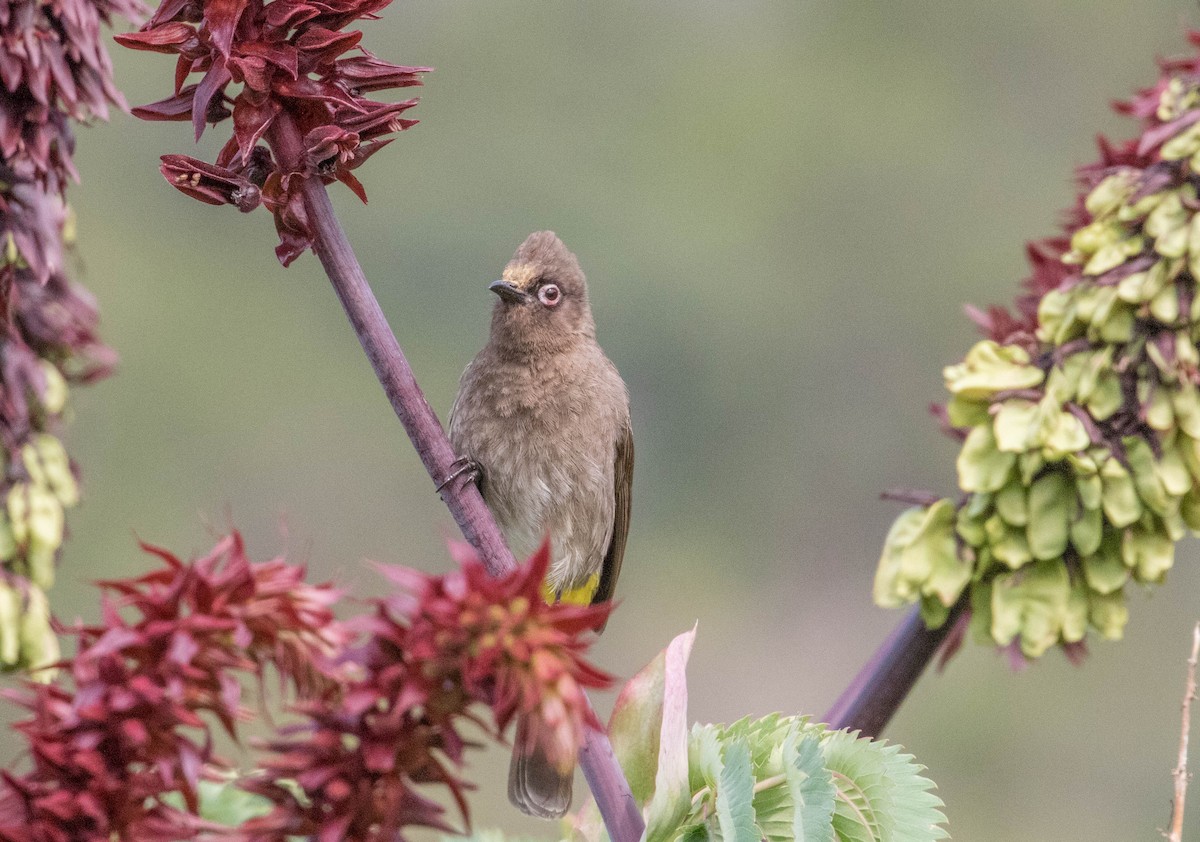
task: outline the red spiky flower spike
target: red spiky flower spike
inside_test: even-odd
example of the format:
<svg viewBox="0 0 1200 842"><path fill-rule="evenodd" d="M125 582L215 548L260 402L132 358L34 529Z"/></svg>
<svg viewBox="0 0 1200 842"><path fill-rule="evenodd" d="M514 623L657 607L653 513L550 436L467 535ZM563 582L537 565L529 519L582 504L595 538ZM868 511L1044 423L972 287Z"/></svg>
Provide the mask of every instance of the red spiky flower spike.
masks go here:
<svg viewBox="0 0 1200 842"><path fill-rule="evenodd" d="M397 65L380 59L359 45L363 33L343 29L357 20L373 19L391 0L165 0L138 33L115 36L118 42L130 48L178 55L173 96L133 110L135 115L147 120L191 121L198 140L208 123L215 124L232 117L233 133L212 165L184 155L163 155L161 170L167 181L185 193L209 204L232 204L246 212L263 203L273 214L280 240L275 252L285 266L312 244L314 235L300 192L304 176L319 175L324 183L342 181L365 203L367 194L351 172L393 139L387 136L415 125L416 121L400 116L418 102L415 98L391 103L367 99L366 93L421 84L419 76L431 68ZM302 137L301 155L281 153L273 134L281 125ZM195 73L200 81L187 83Z"/></svg>

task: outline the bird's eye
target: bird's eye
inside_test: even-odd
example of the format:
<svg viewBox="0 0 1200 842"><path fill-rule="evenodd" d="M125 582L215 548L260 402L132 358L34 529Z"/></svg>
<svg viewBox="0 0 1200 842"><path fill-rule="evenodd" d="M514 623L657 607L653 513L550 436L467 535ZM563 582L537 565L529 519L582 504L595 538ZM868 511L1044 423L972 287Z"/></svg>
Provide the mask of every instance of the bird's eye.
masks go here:
<svg viewBox="0 0 1200 842"><path fill-rule="evenodd" d="M561 298L561 292L558 286L554 284L546 284L539 289L538 294L538 298L546 307L553 307L557 305Z"/></svg>

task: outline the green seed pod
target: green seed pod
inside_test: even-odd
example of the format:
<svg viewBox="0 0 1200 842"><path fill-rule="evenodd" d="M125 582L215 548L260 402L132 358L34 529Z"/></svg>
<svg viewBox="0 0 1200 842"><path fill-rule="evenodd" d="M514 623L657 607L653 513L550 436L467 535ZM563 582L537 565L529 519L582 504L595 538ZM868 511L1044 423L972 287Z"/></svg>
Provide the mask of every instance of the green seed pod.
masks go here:
<svg viewBox="0 0 1200 842"><path fill-rule="evenodd" d="M1132 478L1116 459L1108 459L1101 468L1100 473L1103 485L1102 496L1102 508L1109 521L1118 528L1124 527L1136 522L1142 513L1142 506Z"/></svg>
<svg viewBox="0 0 1200 842"><path fill-rule="evenodd" d="M40 461L46 482L64 507L70 507L78 504L79 496L78 485L70 468L69 459L61 442L57 437L47 434L40 434L32 438L33 446Z"/></svg>
<svg viewBox="0 0 1200 842"><path fill-rule="evenodd" d="M964 443L957 460L957 465L960 487L966 491L991 492L999 490L1006 482L1016 462L1015 454L1000 451L997 447L997 442L990 426L981 426L972 429Z"/></svg>
<svg viewBox="0 0 1200 842"><path fill-rule="evenodd" d="M46 360L39 360L45 380L45 387L41 396L42 405L46 412L52 415L58 415L63 412L68 395L68 388L66 380L55 365Z"/></svg>
<svg viewBox="0 0 1200 842"><path fill-rule="evenodd" d="M37 670L58 661L60 654L57 638L51 626L49 605L44 593L39 587L29 586L20 626L20 638L21 662L31 670ZM53 676L46 674L50 671L43 671L32 677L38 680L50 680Z"/></svg>
<svg viewBox="0 0 1200 842"><path fill-rule="evenodd" d="M1108 594L1100 594L1094 591L1088 592L1088 601L1089 623L1107 640L1120 640L1128 620L1128 611L1123 590L1118 590Z"/></svg>
<svg viewBox="0 0 1200 842"><path fill-rule="evenodd" d="M18 665L20 657L21 597L7 580L0 580L0 668L8 669Z"/></svg>
<svg viewBox="0 0 1200 842"><path fill-rule="evenodd" d="M995 506L1002 519L1011 526L1022 527L1029 522L1029 513L1028 492L1025 486L1015 480L1010 481L995 494Z"/></svg>
<svg viewBox="0 0 1200 842"><path fill-rule="evenodd" d="M1122 559L1137 581L1148 583L1159 583L1173 564L1176 543L1160 528L1146 528L1140 523L1125 529L1122 542Z"/></svg>
<svg viewBox="0 0 1200 842"><path fill-rule="evenodd" d="M1041 560L1060 559L1067 548L1070 529L1070 521L1076 501L1074 489L1062 472L1049 472L1034 481L1029 493L1029 520L1026 532L1030 550L1034 558Z"/></svg>
<svg viewBox="0 0 1200 842"><path fill-rule="evenodd" d="M1116 213L1133 194L1137 186L1138 172L1132 168L1122 170L1106 177L1085 197L1085 207L1096 218Z"/></svg>
<svg viewBox="0 0 1200 842"><path fill-rule="evenodd" d="M1009 399L1000 404L993 421L993 431L997 449L1004 452L1018 454L1023 453L1040 443L1037 428L1039 418L1038 403L1020 399Z"/></svg>
<svg viewBox="0 0 1200 842"><path fill-rule="evenodd" d="M985 531L988 537L988 544L994 558L1014 570L1018 569L1033 560L1025 529L1008 526L997 513L985 520Z"/></svg>
<svg viewBox="0 0 1200 842"><path fill-rule="evenodd" d="M1083 557L1096 553L1100 545L1103 531L1103 519L1101 511L1097 508L1087 508L1081 506L1077 515L1070 525L1070 540L1078 555Z"/></svg>
<svg viewBox="0 0 1200 842"><path fill-rule="evenodd" d="M1039 561L1018 572L999 574L993 582L991 595L992 623L991 633L997 644L1008 645L1019 635L1021 650L1027 657L1036 658L1060 640L1064 622L1067 618L1070 593L1070 584L1065 567L1060 563L1053 561Z"/></svg>
<svg viewBox="0 0 1200 842"><path fill-rule="evenodd" d="M1030 364L1029 356L1023 349L1013 346L1001 346L989 339L976 344L967 355L963 363L945 368L944 375L947 389L952 393L966 399L985 400L997 392L1014 389L1030 388L1041 384L1043 377L1041 370Z"/></svg>
<svg viewBox="0 0 1200 842"><path fill-rule="evenodd" d="M1130 569L1125 565L1122 554L1120 534L1113 531L1107 531L1096 551L1082 558L1082 566L1085 580L1090 589L1101 594L1109 594L1120 590L1130 578Z"/></svg>

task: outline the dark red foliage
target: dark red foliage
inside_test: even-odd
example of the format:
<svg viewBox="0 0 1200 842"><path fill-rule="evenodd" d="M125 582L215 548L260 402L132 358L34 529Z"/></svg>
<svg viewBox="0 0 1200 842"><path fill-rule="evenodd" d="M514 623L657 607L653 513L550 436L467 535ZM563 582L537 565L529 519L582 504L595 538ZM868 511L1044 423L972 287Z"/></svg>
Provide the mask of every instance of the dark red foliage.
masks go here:
<svg viewBox="0 0 1200 842"><path fill-rule="evenodd" d="M271 743L265 778L249 780L244 786L276 803L272 812L243 826L244 839L254 842L283 842L290 836L364 842L392 842L412 825L447 829L443 808L416 789L419 784L436 783L448 788L466 819L465 783L456 775L466 744L457 727L464 720L477 721L470 709L476 702L490 707L493 731L498 735L515 716L531 717L532 735L565 764L574 764L587 721L595 723L582 688L607 686L612 679L584 660L590 631L606 618L610 606L546 605L540 592L550 558L547 544L529 562L504 578L493 579L469 549L457 549L462 569L440 577L402 568L383 568L398 591L375 603L375 613L363 624L370 641L352 658L360 675L345 685L340 697L309 701L300 707L308 722ZM303 794L299 795L286 781L296 781Z"/></svg>
<svg viewBox="0 0 1200 842"><path fill-rule="evenodd" d="M0 256L0 447L7 451L9 466L21 464L18 452L32 432L47 429L57 410L48 410L48 365L70 380L90 381L110 373L117 355L100 341L97 332L98 314L91 294L68 278L63 235L68 213L61 196L47 190L32 177L19 177L14 169L0 162L0 249L10 244Z"/></svg>
<svg viewBox="0 0 1200 842"><path fill-rule="evenodd" d="M241 677L259 674L268 662L304 694L327 692L337 678L333 663L349 636L329 610L339 594L328 585L312 586L303 583L304 569L278 560L255 564L248 561L237 533L221 540L210 554L187 564L157 547L144 548L162 561L162 567L140 578L102 583L113 595L104 601L104 625L78 628L79 652L60 666L73 687L27 683L24 690L6 694L33 714L15 727L27 739L33 768L22 776L3 771L4 790L0 798L0 840L7 842L100 842L115 839L154 842L193 838L212 827L195 817L198 780L222 763L214 754L207 712L233 734L244 713L241 703ZM185 810L163 800L172 793L182 796Z"/></svg>
<svg viewBox="0 0 1200 842"><path fill-rule="evenodd" d="M68 120L85 121L94 117L105 119L109 103L124 107L123 99L111 80L111 63L100 39L99 25L112 23L115 17L134 19L144 12L140 0L57 0L48 3L37 0L8 0L0 5L0 141L0 158L22 178L35 181L50 193L60 193L67 178L75 175L71 157L74 142Z"/></svg>
<svg viewBox="0 0 1200 842"><path fill-rule="evenodd" d="M408 128L417 122L400 116L418 100L384 103L365 98L366 93L421 84L419 76L430 68L397 65L381 60L360 46L361 31L340 31L355 20L372 19L391 0L165 0L140 32L116 37L129 48L178 55L173 96L133 111L141 119L191 121L197 140L207 124L232 117L233 132L213 166L181 156L165 156L162 169L170 184L210 204L231 203L247 210L245 182L261 191L262 203L274 214L281 241L276 251L285 266L311 244L313 235L299 194L303 178L316 175L326 183L342 181L365 202L365 190L351 172L389 141L383 137ZM275 137L275 131L294 132L302 147L296 155ZM183 84L193 74L200 74L197 84ZM264 141L273 148L273 155L260 145Z"/></svg>

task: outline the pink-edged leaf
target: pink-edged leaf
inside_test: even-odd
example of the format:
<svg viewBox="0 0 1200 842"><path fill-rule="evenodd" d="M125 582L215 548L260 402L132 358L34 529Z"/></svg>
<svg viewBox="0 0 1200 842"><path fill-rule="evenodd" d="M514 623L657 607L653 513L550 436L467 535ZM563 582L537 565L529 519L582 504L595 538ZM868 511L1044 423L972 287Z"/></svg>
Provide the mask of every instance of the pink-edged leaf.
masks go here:
<svg viewBox="0 0 1200 842"><path fill-rule="evenodd" d="M687 751L687 700L686 667L696 633L695 628L673 639L666 649L626 684L615 703L609 726L609 733L614 749L630 783L635 799L642 803L650 799L647 812L648 836L653 839L655 832L675 827L686 812L689 802Z"/></svg>

